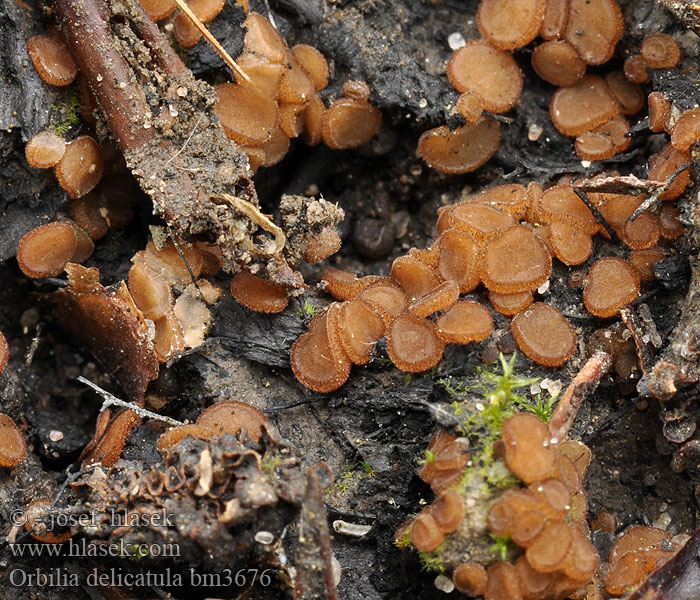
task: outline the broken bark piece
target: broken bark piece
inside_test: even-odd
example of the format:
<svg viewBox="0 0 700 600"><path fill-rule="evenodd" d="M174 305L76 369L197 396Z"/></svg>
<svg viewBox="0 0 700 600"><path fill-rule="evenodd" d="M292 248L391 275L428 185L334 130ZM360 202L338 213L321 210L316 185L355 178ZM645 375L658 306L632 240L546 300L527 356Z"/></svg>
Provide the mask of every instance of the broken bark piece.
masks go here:
<svg viewBox="0 0 700 600"><path fill-rule="evenodd" d="M76 343L87 346L108 372L113 374L131 402L142 402L148 383L158 377L158 363L149 339L148 328L123 284L115 291L108 290L99 283L97 269L89 269L70 263L66 268L70 286L45 297L46 301L55 308L55 314L62 327L72 335Z"/></svg>

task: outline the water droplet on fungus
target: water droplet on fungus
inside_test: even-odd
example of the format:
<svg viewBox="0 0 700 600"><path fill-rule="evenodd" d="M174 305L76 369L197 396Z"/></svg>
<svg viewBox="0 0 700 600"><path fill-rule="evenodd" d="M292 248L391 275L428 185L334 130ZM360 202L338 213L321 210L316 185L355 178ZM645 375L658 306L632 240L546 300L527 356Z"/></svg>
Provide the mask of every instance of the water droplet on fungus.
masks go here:
<svg viewBox="0 0 700 600"><path fill-rule="evenodd" d="M479 303L468 301L459 301L439 316L435 323L437 334L440 339L447 343L453 343L464 344L481 341L489 336L493 329L493 320L488 310Z"/></svg>
<svg viewBox="0 0 700 600"><path fill-rule="evenodd" d="M642 42L640 49L640 56L647 66L656 69L665 69L675 67L680 59L680 50L677 44L671 36L661 33L653 33L646 36Z"/></svg>
<svg viewBox="0 0 700 600"><path fill-rule="evenodd" d="M268 419L262 412L252 405L242 402L231 400L214 403L203 411L197 419L196 424L213 431L215 435L221 435L226 433L235 435L244 427L247 431L250 438L255 442L259 441L265 428L270 426Z"/></svg>
<svg viewBox="0 0 700 600"><path fill-rule="evenodd" d="M472 40L452 54L447 65L447 75L450 82L459 92L463 93L469 91L477 95L482 99L485 110L496 113L506 112L516 105L522 89L522 74L514 59L509 53L495 48L482 40Z"/></svg>
<svg viewBox="0 0 700 600"><path fill-rule="evenodd" d="M539 302L533 304L525 310L515 316L511 324L511 331L519 347L527 357L541 365L552 367L560 366L573 355L576 345L576 336L574 330L558 309L548 304Z"/></svg>
<svg viewBox="0 0 700 600"><path fill-rule="evenodd" d="M437 364L441 358L444 348L444 344L437 336L432 322L408 314L404 314L399 316L390 323L386 333L387 352L394 365L401 370L409 372L420 372L428 370Z"/></svg>
<svg viewBox="0 0 700 600"><path fill-rule="evenodd" d="M525 46L536 37L541 25L545 10L546 4L545 0L521 0L517 2L512 2L508 0L481 0L477 13L477 23L481 35L493 45L504 50L511 50Z"/></svg>
<svg viewBox="0 0 700 600"><path fill-rule="evenodd" d="M485 250L482 274L483 284L491 291L506 294L512 294L536 289L548 279L552 266L551 257L545 246L535 235L532 229L523 225L516 225L505 230L499 235L488 243Z"/></svg>
<svg viewBox="0 0 700 600"><path fill-rule="evenodd" d="M4 413L0 413L0 467L15 467L23 461L27 453L26 441L22 433L11 418ZM2 360L0 356L0 365Z"/></svg>
<svg viewBox="0 0 700 600"><path fill-rule="evenodd" d="M91 191L100 181L103 171L103 160L97 142L90 136L83 135L75 139L66 146L64 156L54 167L54 172L59 184L72 199L79 198Z"/></svg>
<svg viewBox="0 0 700 600"><path fill-rule="evenodd" d="M614 117L621 110L607 85L601 77L594 75L586 75L573 85L559 88L553 95L550 104L550 116L555 127L564 135L573 137L590 130Z"/></svg>
<svg viewBox="0 0 700 600"><path fill-rule="evenodd" d="M500 123L491 117L482 117L478 121L456 129L452 132L446 125L424 132L419 139L418 152L422 159L430 166L439 171L450 174L468 173L475 170L487 162L495 152L500 142Z"/></svg>
<svg viewBox="0 0 700 600"><path fill-rule="evenodd" d="M59 222L53 222L31 230L20 240L16 254L18 264L23 273L31 278L54 277L60 274L73 256L77 248L77 236L74 229L67 223Z"/></svg>
<svg viewBox="0 0 700 600"><path fill-rule="evenodd" d="M65 152L66 146L65 140L49 130L44 130L33 136L27 143L25 147L25 157L30 165L37 168L47 168L52 167L61 160Z"/></svg>
<svg viewBox="0 0 700 600"><path fill-rule="evenodd" d="M639 295L639 278L635 270L624 260L612 257L597 260L591 267L583 293L583 301L586 308L591 314L603 318L615 316L621 307L633 301Z"/></svg>
<svg viewBox="0 0 700 600"><path fill-rule="evenodd" d="M567 86L572 85L578 81L585 75L586 65L580 58L571 44L563 40L552 40L539 45L535 49L532 55L532 65L536 73L544 80L554 85L561 86Z"/></svg>
<svg viewBox="0 0 700 600"><path fill-rule="evenodd" d="M573 45L579 55L587 64L597 65L607 62L613 54L615 47L623 32L623 21L620 7L615 0L570 0L568 21L565 33L566 40Z"/></svg>
<svg viewBox="0 0 700 600"><path fill-rule="evenodd" d="M61 40L45 35L36 35L27 40L26 44L28 54L37 73L44 82L56 86L66 86L73 82L77 74L77 67L66 44Z"/></svg>
<svg viewBox="0 0 700 600"><path fill-rule="evenodd" d="M254 275L246 271L242 271L233 278L230 285L232 294L239 303L254 311L266 313L278 313L284 310L288 303L288 298L285 287L279 285L273 284Z"/></svg>

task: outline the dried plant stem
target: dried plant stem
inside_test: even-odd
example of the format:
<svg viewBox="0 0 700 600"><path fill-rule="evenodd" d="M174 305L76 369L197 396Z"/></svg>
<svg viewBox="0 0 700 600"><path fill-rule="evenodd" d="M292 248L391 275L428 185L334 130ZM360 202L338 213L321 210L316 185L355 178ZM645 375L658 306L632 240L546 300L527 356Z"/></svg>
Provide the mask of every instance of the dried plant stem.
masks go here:
<svg viewBox="0 0 700 600"><path fill-rule="evenodd" d="M229 203L263 229L274 235L276 247L272 255L279 255L285 246L286 242L286 237L281 228L276 225L253 204L240 198L226 194L222 194L221 198ZM258 248L254 248L255 252L260 252Z"/></svg>

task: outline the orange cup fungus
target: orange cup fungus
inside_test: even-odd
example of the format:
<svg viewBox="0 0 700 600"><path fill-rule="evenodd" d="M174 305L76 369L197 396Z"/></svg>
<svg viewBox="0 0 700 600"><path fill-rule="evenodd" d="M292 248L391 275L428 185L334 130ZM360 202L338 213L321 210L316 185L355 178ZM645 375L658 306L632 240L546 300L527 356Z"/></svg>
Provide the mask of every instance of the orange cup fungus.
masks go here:
<svg viewBox="0 0 700 600"><path fill-rule="evenodd" d="M24 459L27 453L27 448L24 436L12 419L4 413L0 413L0 467L14 467L20 464Z"/></svg>
<svg viewBox="0 0 700 600"><path fill-rule="evenodd" d="M84 135L75 139L66 146L63 156L54 166L54 172L59 184L68 194L71 199L80 198L95 188L102 177L103 169L103 161L101 153L96 141L90 136Z"/></svg>
<svg viewBox="0 0 700 600"><path fill-rule="evenodd" d="M30 502L25 508L26 518L24 525L25 530L29 531L31 536L35 539L42 542L52 544L60 544L66 541L72 537L74 533L67 531L58 533L47 529L45 524L41 522L42 517L47 516L51 514L52 503L49 498L39 498Z"/></svg>
<svg viewBox="0 0 700 600"><path fill-rule="evenodd" d="M579 57L573 46L564 40L550 40L536 47L532 55L532 65L536 73L544 80L554 85L561 86L573 85L585 75L586 65Z"/></svg>
<svg viewBox="0 0 700 600"><path fill-rule="evenodd" d="M640 55L645 64L651 68L658 69L663 69L675 67L680 59L680 50L676 42L669 35L661 33L654 33L646 36L642 42L640 49Z"/></svg>
<svg viewBox="0 0 700 600"><path fill-rule="evenodd" d="M517 2L512 2L508 0L482 0L477 11L477 23L481 34L489 43L498 48L506 50L511 50L525 46L537 36L544 16L546 4L545 0L524 0Z"/></svg>
<svg viewBox="0 0 700 600"><path fill-rule="evenodd" d="M629 263L619 258L610 257L600 259L593 264L589 270L587 281L584 287L583 296L583 301L586 308L591 314L602 318L613 317L621 307L633 301L639 295L639 276Z"/></svg>
<svg viewBox="0 0 700 600"><path fill-rule="evenodd" d="M70 224L63 222L52 222L34 229L29 232L20 240L16 254L18 264L23 273L31 278L54 277L60 274L68 262L72 261L78 246L78 238L75 230Z"/></svg>
<svg viewBox="0 0 700 600"><path fill-rule="evenodd" d="M265 427L269 427L269 421L262 412L250 404L232 400L216 402L204 410L197 419L196 424L211 431L216 435L227 433L235 435L245 428L251 440L259 442Z"/></svg>
<svg viewBox="0 0 700 600"><path fill-rule="evenodd" d="M527 357L541 364L554 367L559 366L572 356L576 346L576 336L574 330L558 309L546 303L536 302L515 316L511 324L511 331L519 347Z"/></svg>
<svg viewBox="0 0 700 600"><path fill-rule="evenodd" d="M27 40L27 51L37 73L44 82L56 86L66 86L73 82L78 72L77 67L66 44L61 40L45 35L37 35Z"/></svg>
<svg viewBox="0 0 700 600"><path fill-rule="evenodd" d="M559 88L554 94L550 103L550 114L554 125L564 136L577 136L606 122L620 111L620 107L606 83L601 77L594 75L586 75L571 86Z"/></svg>
<svg viewBox="0 0 700 600"><path fill-rule="evenodd" d="M34 167L43 169L53 167L63 158L66 148L65 140L49 130L44 130L33 136L25 146L25 156L29 164Z"/></svg>
<svg viewBox="0 0 700 600"><path fill-rule="evenodd" d="M288 297L285 289L283 286L272 284L246 271L242 271L233 278L230 285L231 293L236 300L248 308L259 312L270 313L277 313L283 311L286 307L288 303Z"/></svg>
<svg viewBox="0 0 700 600"><path fill-rule="evenodd" d="M591 65L597 65L607 62L613 54L615 47L623 32L623 22L620 8L615 0L570 0L568 19L564 37L576 50L583 61Z"/></svg>

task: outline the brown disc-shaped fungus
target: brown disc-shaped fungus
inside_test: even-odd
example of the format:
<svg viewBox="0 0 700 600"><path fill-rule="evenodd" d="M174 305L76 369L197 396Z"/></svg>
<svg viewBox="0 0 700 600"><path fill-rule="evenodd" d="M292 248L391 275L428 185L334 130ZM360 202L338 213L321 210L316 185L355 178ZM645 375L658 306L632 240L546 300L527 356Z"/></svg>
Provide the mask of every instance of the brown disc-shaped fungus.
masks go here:
<svg viewBox="0 0 700 600"><path fill-rule="evenodd" d="M501 294L494 292L489 292L488 297L490 303L495 310L500 313L507 316L512 316L527 308L533 301L533 293L530 291L513 294Z"/></svg>
<svg viewBox="0 0 700 600"><path fill-rule="evenodd" d="M666 256L665 251L656 245L650 248L642 250L635 250L631 252L628 259L630 264L637 272L641 282L653 281L656 277L654 271L654 264Z"/></svg>
<svg viewBox="0 0 700 600"><path fill-rule="evenodd" d="M554 85L561 86L567 86L572 85L578 81L585 75L586 65L579 57L572 45L563 40L551 40L536 47L532 55L532 65L536 73L544 80Z"/></svg>
<svg viewBox="0 0 700 600"><path fill-rule="evenodd" d="M78 240L75 230L68 223L58 222L52 222L29 231L20 241L17 249L16 256L18 264L23 273L31 278L54 277L60 274L76 252Z"/></svg>
<svg viewBox="0 0 700 600"><path fill-rule="evenodd" d="M547 594L552 584L557 577L556 574L541 573L530 565L524 555L521 555L514 564L517 572L522 592L526 598L540 598L547 597Z"/></svg>
<svg viewBox="0 0 700 600"><path fill-rule="evenodd" d="M420 261L408 255L403 255L394 260L391 271L391 279L395 281L406 293L412 301L418 298L425 296L439 285L439 281L431 267Z"/></svg>
<svg viewBox="0 0 700 600"><path fill-rule="evenodd" d="M651 181L665 182L667 178L673 175L673 180L659 196L660 200L666 201L675 199L683 193L689 181L689 169L680 170L683 165L690 163L690 154L688 150L680 151L671 144L667 144L657 153L649 157L648 161L649 167L647 178ZM677 126L673 130L675 134Z"/></svg>
<svg viewBox="0 0 700 600"><path fill-rule="evenodd" d="M551 442L551 436L547 425L538 417L530 413L519 413L509 418L503 423L502 434L505 450L505 459L509 468L515 475L528 484L546 478L551 475L556 454L555 449Z"/></svg>
<svg viewBox="0 0 700 600"><path fill-rule="evenodd" d="M282 64L269 62L267 59L251 53L245 52L236 59L237 64L246 74L251 81L251 85L262 95L273 100L277 98L279 92L280 82L286 67Z"/></svg>
<svg viewBox="0 0 700 600"><path fill-rule="evenodd" d="M522 0L515 2L508 0L481 0L477 13L477 22L480 33L488 42L500 49L511 50L525 46L536 37L541 25L545 10L546 4L545 0Z"/></svg>
<svg viewBox="0 0 700 600"><path fill-rule="evenodd" d="M382 117L379 109L365 101L360 101L349 98L342 98L335 101L323 114L321 124L323 141L329 148L340 149L354 148L368 142L378 131L381 125Z"/></svg>
<svg viewBox="0 0 700 600"><path fill-rule="evenodd" d="M258 146L269 140L279 120L279 111L275 100L262 94L254 87L247 85L228 83L224 83L216 86L216 93L219 99L214 107L214 111L228 137L238 143L253 146Z"/></svg>
<svg viewBox="0 0 700 600"><path fill-rule="evenodd" d="M261 166L271 166L278 163L284 158L288 151L290 144L289 138L278 125L272 131L270 137L260 148L264 153L264 159Z"/></svg>
<svg viewBox="0 0 700 600"><path fill-rule="evenodd" d="M449 174L457 174L470 172L475 170L487 162L496 151L500 142L500 123L491 117L482 117L474 123L467 124L452 131L445 125L424 132L419 139L418 152L421 157L428 165L437 170Z"/></svg>
<svg viewBox="0 0 700 600"><path fill-rule="evenodd" d="M62 544L74 535L71 531L56 532L51 529L47 529L47 523L42 523L42 518L47 516L52 515L52 501L48 498L38 498L33 500L26 506L25 511L26 522L24 523L24 527L35 540L50 544ZM56 525L54 519L50 519L52 529Z"/></svg>
<svg viewBox="0 0 700 600"><path fill-rule="evenodd" d="M545 516L540 511L534 510L526 511L519 515L513 526L511 537L516 544L526 547L538 536L545 526Z"/></svg>
<svg viewBox="0 0 700 600"><path fill-rule="evenodd" d="M578 156L585 160L594 161L604 160L612 157L616 152L615 145L611 138L602 133L591 131L580 134L575 141L575 151Z"/></svg>
<svg viewBox="0 0 700 600"><path fill-rule="evenodd" d="M262 434L264 428L269 426L269 421L262 412L252 405L242 402L231 400L214 403L203 411L197 419L196 424L211 430L218 436L227 433L236 435L242 428L246 429L251 440L258 442Z"/></svg>
<svg viewBox="0 0 700 600"><path fill-rule="evenodd" d="M620 106L623 114L631 115L636 113L642 109L644 105L644 94L639 85L628 80L622 71L616 70L609 73L605 76L605 80L610 90Z"/></svg>
<svg viewBox="0 0 700 600"><path fill-rule="evenodd" d="M233 278L230 285L231 292L234 298L241 304L254 311L266 313L277 313L283 311L286 307L288 303L288 297L285 288L280 285L273 284L261 278L246 271L242 271Z"/></svg>
<svg viewBox="0 0 700 600"><path fill-rule="evenodd" d="M312 94L306 106L304 113L304 122L303 126L302 137L306 144L312 146L319 144L322 140L322 127L323 115L326 108L324 103L318 94Z"/></svg>
<svg viewBox="0 0 700 600"><path fill-rule="evenodd" d="M596 75L586 75L571 86L559 88L553 95L550 104L550 114L553 124L564 136L576 136L606 122L620 112L620 107L603 79Z"/></svg>
<svg viewBox="0 0 700 600"><path fill-rule="evenodd" d="M491 291L506 294L512 294L536 289L548 279L552 266L551 257L546 247L529 226L522 225L516 225L507 229L488 243L484 252L484 258L482 274L483 284Z"/></svg>
<svg viewBox="0 0 700 600"><path fill-rule="evenodd" d="M560 366L573 355L576 345L576 336L572 327L558 309L548 304L539 302L532 305L514 317L511 326L511 331L519 347L526 356L539 364L552 367Z"/></svg>
<svg viewBox="0 0 700 600"><path fill-rule="evenodd" d="M617 115L605 123L593 129L592 132L603 135L609 138L613 144L615 153L623 152L629 148L631 141L629 134L629 124L625 118L620 115ZM582 136L586 136L585 132Z"/></svg>
<svg viewBox="0 0 700 600"><path fill-rule="evenodd" d="M682 223L678 220L680 216L680 209L670 204L664 204L659 210L657 215L661 236L667 239L676 239L684 234L685 228Z"/></svg>
<svg viewBox="0 0 700 600"><path fill-rule="evenodd" d="M77 67L66 44L61 40L45 35L37 35L27 40L26 45L29 56L40 78L47 83L57 86L66 86L73 82L77 74Z"/></svg>
<svg viewBox="0 0 700 600"><path fill-rule="evenodd" d="M344 384L350 374L350 362L347 357L335 352L330 346L326 311L314 317L311 321L307 332L298 338L292 347L290 355L291 366L295 376L304 385L317 393L328 393L337 389Z"/></svg>
<svg viewBox="0 0 700 600"><path fill-rule="evenodd" d="M484 595L484 600L523 600L517 573L514 566L507 562L495 562L488 567L487 572L488 579L486 589Z"/></svg>
<svg viewBox="0 0 700 600"><path fill-rule="evenodd" d="M311 78L316 91L322 90L327 86L329 75L328 64L324 56L315 47L305 44L298 44L291 49L294 56Z"/></svg>
<svg viewBox="0 0 700 600"><path fill-rule="evenodd" d="M622 241L633 250L643 250L655 246L660 236L660 230L657 218L649 213L643 212L633 221L629 219L624 223L622 231Z"/></svg>
<svg viewBox="0 0 700 600"><path fill-rule="evenodd" d="M554 220L549 226L549 233L551 245L555 255L560 261L567 265L572 266L581 264L589 258L592 252L593 244L591 236L576 226L567 222Z"/></svg>
<svg viewBox="0 0 700 600"><path fill-rule="evenodd" d="M623 21L620 8L616 0L570 0L567 26L565 32L565 39L574 46L580 57L588 64L597 65L607 62L613 54L615 47L623 32Z"/></svg>
<svg viewBox="0 0 700 600"><path fill-rule="evenodd" d="M162 451L178 443L186 437L190 436L202 439L210 439L216 434L210 429L198 424L194 424L190 423L171 428L160 435L156 443L158 450Z"/></svg>
<svg viewBox="0 0 700 600"><path fill-rule="evenodd" d="M203 262L201 253L197 247L180 241L179 247L186 259L187 265L171 240L165 247L158 250L152 240L147 243L145 251L138 252L132 259L133 264L142 263L172 283L181 282L189 282L193 275L196 279L200 274Z"/></svg>
<svg viewBox="0 0 700 600"><path fill-rule="evenodd" d="M353 298L370 283L357 278L355 274L331 267L328 267L321 272L321 280L325 285L325 289L335 298L341 300L347 300Z"/></svg>
<svg viewBox="0 0 700 600"><path fill-rule="evenodd" d="M436 312L448 309L457 302L460 293L459 288L455 282L451 281L445 281L423 296L418 298L409 305L408 312L419 317L426 317Z"/></svg>
<svg viewBox="0 0 700 600"><path fill-rule="evenodd" d="M54 167L54 172L59 184L68 194L71 199L80 198L92 190L100 181L103 171L103 161L101 153L96 141L90 136L85 135L77 138L67 145L63 157Z"/></svg>
<svg viewBox="0 0 700 600"><path fill-rule="evenodd" d="M671 105L663 96L661 92L653 92L648 95L647 102L648 102L649 122L649 129L653 132L658 133L664 131L671 111Z"/></svg>
<svg viewBox="0 0 700 600"><path fill-rule="evenodd" d="M303 258L308 264L314 264L334 254L341 248L342 242L337 230L334 226L326 226L314 237L308 239L306 247L304 251Z"/></svg>
<svg viewBox="0 0 700 600"><path fill-rule="evenodd" d="M468 123L476 122L481 116L484 110L484 103L481 96L471 91L466 91L460 95L457 101L456 106L457 111L463 116Z"/></svg>
<svg viewBox="0 0 700 600"><path fill-rule="evenodd" d="M144 10L150 19L154 21L162 20L170 15L174 10L176 5L174 0L139 0Z"/></svg>
<svg viewBox="0 0 700 600"><path fill-rule="evenodd" d="M569 0L547 0L544 14L539 33L540 37L545 40L550 40L560 38L564 32L568 18L568 8Z"/></svg>
<svg viewBox="0 0 700 600"><path fill-rule="evenodd" d="M631 82L639 84L647 82L648 78L647 68L642 58L637 54L628 57L623 64L623 72L626 78Z"/></svg>
<svg viewBox="0 0 700 600"><path fill-rule="evenodd" d="M244 38L244 45L247 50L260 56L274 63L280 63L284 62L287 55L287 48L286 44L270 21L263 16L257 13L250 13L243 24L246 31Z"/></svg>
<svg viewBox="0 0 700 600"><path fill-rule="evenodd" d="M610 257L597 260L590 268L583 293L583 301L586 308L593 315L604 318L615 316L621 307L633 301L639 295L639 278L636 271L625 261L619 258Z"/></svg>
<svg viewBox="0 0 700 600"><path fill-rule="evenodd" d="M74 200L69 204L69 215L77 225L86 231L92 240L98 240L105 236L109 230L109 226L103 216L97 201L97 197L91 192L82 197Z"/></svg>
<svg viewBox="0 0 700 600"><path fill-rule="evenodd" d="M363 364L367 363L374 345L384 334L385 326L383 320L370 304L360 299L353 299L345 302L341 305L338 317L338 334L343 349L354 364Z"/></svg>
<svg viewBox="0 0 700 600"><path fill-rule="evenodd" d="M409 304L408 297L402 288L389 278L383 278L370 284L360 291L357 297L367 302L379 311L386 324L405 311Z"/></svg>
<svg viewBox="0 0 700 600"><path fill-rule="evenodd" d="M30 165L37 168L47 168L52 167L58 163L63 157L65 152L66 146L65 140L49 130L44 130L33 136L27 143L25 147L25 157Z"/></svg>
<svg viewBox="0 0 700 600"><path fill-rule="evenodd" d="M481 596L485 593L488 577L485 569L481 564L474 562L461 563L456 567L452 575L453 582L457 590L468 596L473 597Z"/></svg>
<svg viewBox="0 0 700 600"><path fill-rule="evenodd" d="M12 419L4 413L0 413L0 467L15 467L23 461L27 453L27 448L24 436ZM0 355L0 364L3 359Z"/></svg>
<svg viewBox="0 0 700 600"><path fill-rule="evenodd" d="M444 536L439 526L428 509L424 509L413 521L410 536L411 542L416 549L423 552L430 552L436 549L442 543Z"/></svg>
<svg viewBox="0 0 700 600"><path fill-rule="evenodd" d="M6 366L9 359L9 346L7 340L1 330L0 333L0 374Z"/></svg>
<svg viewBox="0 0 700 600"><path fill-rule="evenodd" d="M495 48L482 40L473 40L455 51L450 57L447 67L447 75L451 83L458 91L463 93L469 91L479 96L483 102L484 109L496 113L502 113L508 111L516 104L522 89L522 74L514 59L509 53Z"/></svg>
<svg viewBox="0 0 700 600"><path fill-rule="evenodd" d="M590 210L574 191L570 185L558 185L548 189L542 196L538 204L538 218L545 223L551 223L556 220L568 222L580 228L591 236L599 230L599 225L595 217Z"/></svg>
<svg viewBox="0 0 700 600"><path fill-rule="evenodd" d="M279 106L279 125L281 129L288 138L297 138L303 129L304 119L304 115L305 105L301 104L296 104L284 103Z"/></svg>
<svg viewBox="0 0 700 600"><path fill-rule="evenodd" d="M409 372L420 372L428 370L437 364L443 355L444 344L437 336L432 322L407 314L403 314L394 319L387 328L386 337L387 352L394 365L401 370Z"/></svg>
<svg viewBox="0 0 700 600"><path fill-rule="evenodd" d="M79 457L84 467L92 464L101 463L106 467L110 467L120 458L126 439L133 428L141 423L141 419L133 410L123 410L118 413L97 443L93 448L87 447Z"/></svg>
<svg viewBox="0 0 700 600"><path fill-rule="evenodd" d="M463 202L447 209L445 212L444 219L449 227L461 230L472 235L476 240L482 244L508 228L515 225L517 221L508 213L488 205L477 202Z"/></svg>
<svg viewBox="0 0 700 600"><path fill-rule="evenodd" d="M449 534L457 530L465 514L465 506L464 499L460 493L454 489L449 489L441 494L433 503L430 510L433 517L442 531L445 535Z"/></svg>
<svg viewBox="0 0 700 600"><path fill-rule="evenodd" d="M563 521L553 521L548 524L527 549L525 555L528 562L535 569L542 572L552 572L560 568L565 560L571 546L573 536L569 524Z"/></svg>
<svg viewBox="0 0 700 600"><path fill-rule="evenodd" d="M436 321L435 326L438 337L446 343L453 343L464 344L481 341L489 336L493 329L493 320L488 310L480 304L472 301L459 301L443 313Z"/></svg>
<svg viewBox="0 0 700 600"><path fill-rule="evenodd" d="M509 214L515 218L520 219L524 217L527 211L528 203L528 197L525 187L519 184L506 184L489 188L478 193L465 197L463 202L476 202L481 204L485 204Z"/></svg>
<svg viewBox="0 0 700 600"><path fill-rule="evenodd" d="M129 271L128 282L129 291L137 307L143 312L144 316L154 321L163 316L172 308L173 300L169 282L144 264L134 264Z"/></svg>
<svg viewBox="0 0 700 600"><path fill-rule="evenodd" d="M661 33L653 33L646 36L642 42L640 49L640 55L645 64L650 67L656 69L663 69L675 67L680 59L680 50L677 44L671 36Z"/></svg>
<svg viewBox="0 0 700 600"><path fill-rule="evenodd" d="M674 148L680 152L687 152L700 138L700 108L693 108L683 112L676 122L671 133L671 143Z"/></svg>

